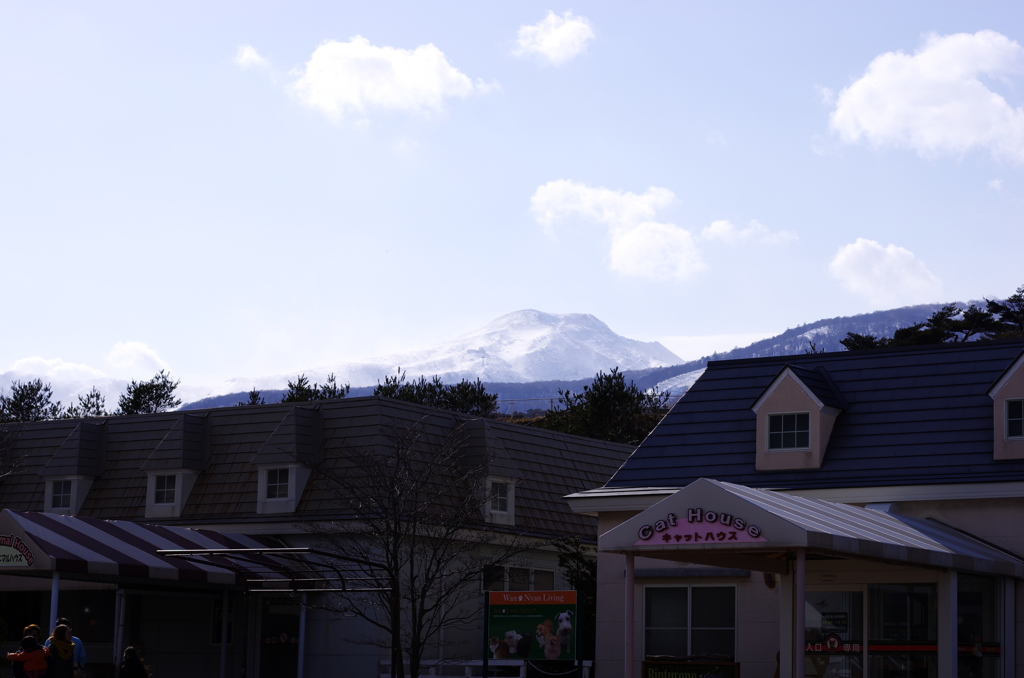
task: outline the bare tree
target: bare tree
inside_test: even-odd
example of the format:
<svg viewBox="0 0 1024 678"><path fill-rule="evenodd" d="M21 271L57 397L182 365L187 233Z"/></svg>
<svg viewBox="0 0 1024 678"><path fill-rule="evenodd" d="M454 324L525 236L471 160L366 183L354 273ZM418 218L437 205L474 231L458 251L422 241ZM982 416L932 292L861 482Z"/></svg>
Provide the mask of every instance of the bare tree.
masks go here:
<svg viewBox="0 0 1024 678"><path fill-rule="evenodd" d="M454 630L478 628L479 588L484 567L502 564L541 542L524 538L513 530L491 525L484 520L485 505L490 499L487 487L489 455L468 445L463 426L440 430L426 417L417 423L389 426L378 445L341 450L319 468L320 481L351 519L309 528L318 535L322 550L332 553L364 592L336 593L324 597L318 607L361 618L384 633L360 641L391 649L391 677L404 678L403 654L408 660L410 676L417 676L427 646L442 628Z"/></svg>
<svg viewBox="0 0 1024 678"><path fill-rule="evenodd" d="M0 480L16 473L20 470L23 463L23 454L15 447L16 440L21 431L21 426L14 424L0 425Z"/></svg>

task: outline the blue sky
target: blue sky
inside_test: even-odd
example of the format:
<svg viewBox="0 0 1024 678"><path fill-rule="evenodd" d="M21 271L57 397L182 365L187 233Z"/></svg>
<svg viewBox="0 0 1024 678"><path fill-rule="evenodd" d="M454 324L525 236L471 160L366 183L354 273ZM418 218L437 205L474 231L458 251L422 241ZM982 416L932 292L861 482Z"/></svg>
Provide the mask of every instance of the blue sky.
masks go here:
<svg viewBox="0 0 1024 678"><path fill-rule="evenodd" d="M820 318L913 303L1005 295L1023 283L1024 11L1019 3L786 3L392 3L0 3L0 230L6 288L0 370L143 378L162 366L191 383L276 373L411 349L454 337L515 309L593 313L626 337L662 341L682 355L694 345L720 347Z"/></svg>

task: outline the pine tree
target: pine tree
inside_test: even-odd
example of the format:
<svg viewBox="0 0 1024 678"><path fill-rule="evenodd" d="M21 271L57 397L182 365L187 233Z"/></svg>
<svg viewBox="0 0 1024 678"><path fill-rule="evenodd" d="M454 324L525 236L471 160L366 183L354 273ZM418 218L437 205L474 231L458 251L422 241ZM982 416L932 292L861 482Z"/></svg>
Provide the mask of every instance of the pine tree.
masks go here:
<svg viewBox="0 0 1024 678"><path fill-rule="evenodd" d="M181 381L172 381L166 371L162 370L149 381L141 382L133 381L127 385L125 392L119 397L117 415L125 415L148 414L164 412L175 409L181 405L181 400L174 395Z"/></svg>
<svg viewBox="0 0 1024 678"><path fill-rule="evenodd" d="M323 385L315 383L311 385L307 377L303 374L298 375L294 382L288 381L288 390L280 402L284 403L317 401L343 398L347 395L351 388L349 384L337 385L335 374L331 373Z"/></svg>
<svg viewBox="0 0 1024 678"><path fill-rule="evenodd" d="M266 403L265 399L261 396L261 392L254 388L248 392L248 401L238 402L235 406L242 406L265 405Z"/></svg>
<svg viewBox="0 0 1024 678"><path fill-rule="evenodd" d="M52 390L50 384L44 384L39 378L23 382L16 380L11 384L11 392L9 396L0 394L0 422L28 422L61 418L62 411L60 402L52 403Z"/></svg>
<svg viewBox="0 0 1024 678"><path fill-rule="evenodd" d="M64 414L64 418L76 418L99 417L108 416L108 412L105 409L105 398L94 385L89 393L78 396L78 405L70 405Z"/></svg>

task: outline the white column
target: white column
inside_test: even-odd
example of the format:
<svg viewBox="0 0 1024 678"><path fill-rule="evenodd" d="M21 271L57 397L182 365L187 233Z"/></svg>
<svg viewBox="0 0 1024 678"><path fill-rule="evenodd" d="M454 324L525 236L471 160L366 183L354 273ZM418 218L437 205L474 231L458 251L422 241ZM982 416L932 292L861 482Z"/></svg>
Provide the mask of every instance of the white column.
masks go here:
<svg viewBox="0 0 1024 678"><path fill-rule="evenodd" d="M116 586L115 589L115 599L114 610L113 637L115 641L112 645L112 661L115 667L119 666L121 657L119 655L119 648L116 642L117 632L120 622L120 608L119 604L123 590Z"/></svg>
<svg viewBox="0 0 1024 678"><path fill-rule="evenodd" d="M60 577L59 573L55 571L52 576L51 588L51 592L49 629L44 633L44 637L49 637L57 624L58 614L59 593L60 583Z"/></svg>
<svg viewBox="0 0 1024 678"><path fill-rule="evenodd" d="M114 642L115 652L114 650L115 658L114 664L115 670L115 678L119 675L119 671L121 662L121 654L123 651L123 635L125 623L125 601L126 595L123 589L117 589L116 609L117 623Z"/></svg>
<svg viewBox="0 0 1024 678"><path fill-rule="evenodd" d="M1005 577L1001 579L1003 584L1002 627L1001 641L1002 675L1006 678L1014 678L1016 661L1015 654L1016 631L1015 610L1016 602L1015 579L1011 577Z"/></svg>
<svg viewBox="0 0 1024 678"><path fill-rule="evenodd" d="M796 554L796 568L794 586L794 674L795 678L805 678L806 670L805 652L806 636L806 625L805 621L806 605L806 555L804 549L797 549Z"/></svg>
<svg viewBox="0 0 1024 678"><path fill-rule="evenodd" d="M789 573L780 577L779 598L780 602L779 637L779 656L780 676L790 677L794 675L793 667L794 629L794 607L793 602L795 598L793 590L794 576L791 569Z"/></svg>
<svg viewBox="0 0 1024 678"><path fill-rule="evenodd" d="M937 632L938 656L938 678L957 678L957 570L947 570L940 576L938 584L938 628Z"/></svg>
<svg viewBox="0 0 1024 678"><path fill-rule="evenodd" d="M220 634L220 678L227 678L227 673L228 640L230 595L230 591L226 588L222 594L222 614Z"/></svg>
<svg viewBox="0 0 1024 678"><path fill-rule="evenodd" d="M626 554L624 617L624 678L633 678L634 632L634 622L633 618L634 604L634 554Z"/></svg>
<svg viewBox="0 0 1024 678"><path fill-rule="evenodd" d="M306 628L307 608L306 606L307 594L303 592L300 597L300 606L298 650L297 678L304 678L304 665L306 641Z"/></svg>

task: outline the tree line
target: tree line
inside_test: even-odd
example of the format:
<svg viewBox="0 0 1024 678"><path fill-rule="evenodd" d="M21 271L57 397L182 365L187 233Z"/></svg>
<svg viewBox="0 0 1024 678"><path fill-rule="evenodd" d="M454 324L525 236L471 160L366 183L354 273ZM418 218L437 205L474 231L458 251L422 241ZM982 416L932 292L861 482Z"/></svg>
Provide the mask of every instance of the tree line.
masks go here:
<svg viewBox="0 0 1024 678"><path fill-rule="evenodd" d="M120 396L115 410L107 412L105 396L94 386L87 395L78 395L77 402L64 407L60 401L54 402L51 385L39 379L13 382L9 394L0 393L0 423L27 422L46 420L159 413L175 409L181 405L181 400L174 394L181 381L173 381L165 370L161 370L152 379L145 381L131 381Z"/></svg>
<svg viewBox="0 0 1024 678"><path fill-rule="evenodd" d="M1003 301L984 299L984 306L971 304L963 308L956 304L949 304L944 306L923 322L895 330L893 337L880 337L849 332L840 342L848 350L858 350L894 347L962 343L970 341L1017 338L1024 338L1024 285L1016 289L1015 293Z"/></svg>

